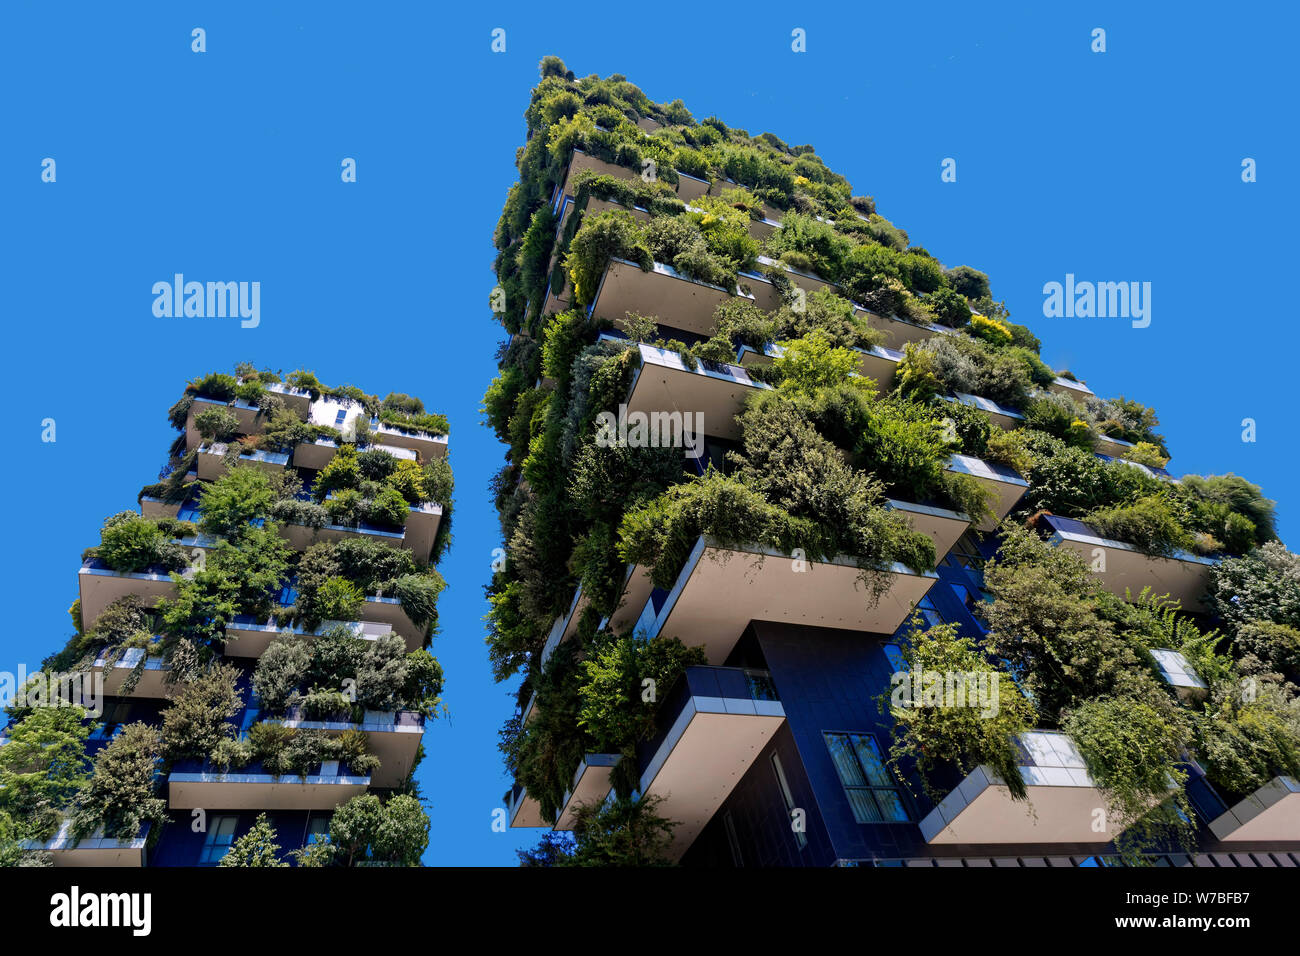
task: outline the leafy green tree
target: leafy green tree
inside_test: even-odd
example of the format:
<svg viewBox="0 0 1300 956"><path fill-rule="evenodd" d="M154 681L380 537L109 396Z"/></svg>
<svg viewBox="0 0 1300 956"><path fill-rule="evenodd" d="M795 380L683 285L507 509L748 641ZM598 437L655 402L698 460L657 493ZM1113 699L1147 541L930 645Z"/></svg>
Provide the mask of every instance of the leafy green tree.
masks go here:
<svg viewBox="0 0 1300 956"><path fill-rule="evenodd" d="M893 706L893 689L880 695L881 710L890 712L895 722L889 761L898 771L905 761L915 761L926 790L936 802L945 795L931 789L930 776L940 765L953 764L964 775L980 764L989 764L1006 783L1014 799L1024 800L1028 796L1020 771L1016 738L1036 725L1036 711L1007 675L993 665L972 639L960 635L955 624L942 624L923 629L915 619L902 645L908 671L898 673L909 681L908 694L900 694L899 706ZM963 705L951 700L926 701L926 674L944 681L949 674L962 676ZM976 696L982 691L988 695L985 700Z"/></svg>
<svg viewBox="0 0 1300 956"><path fill-rule="evenodd" d="M73 835L82 840L98 831L111 838L135 838L146 821L160 824L166 817L166 801L155 795L155 773L161 742L158 731L143 723L137 722L126 726L95 758L93 775L77 794L72 815Z"/></svg>
<svg viewBox="0 0 1300 956"><path fill-rule="evenodd" d="M428 845L430 821L416 797L399 793L389 798L382 808L379 823L372 838L371 851L374 859L407 867L418 866L422 855Z"/></svg>
<svg viewBox="0 0 1300 956"><path fill-rule="evenodd" d="M202 516L200 527L204 532L227 538L238 538L253 520L266 519L275 500L270 480L264 472L250 465L240 465L230 469L212 483L203 486L200 501Z"/></svg>
<svg viewBox="0 0 1300 956"><path fill-rule="evenodd" d="M206 759L219 741L233 736L236 728L227 721L241 710L243 704L238 688L239 671L235 666L222 664L214 667L191 682L183 685L162 714L161 737L163 751L170 760L190 758Z"/></svg>
<svg viewBox="0 0 1300 956"><path fill-rule="evenodd" d="M88 778L89 763L84 749L90 727L84 722L85 712L81 707L47 707L33 709L8 730L8 741L0 750L0 809L7 812L20 830L32 838L47 838L57 827L59 819Z"/></svg>
<svg viewBox="0 0 1300 956"><path fill-rule="evenodd" d="M290 864L279 860L280 848L277 842L277 832L271 825L265 813L260 813L253 827L245 834L234 842L218 865L224 867L286 867Z"/></svg>
<svg viewBox="0 0 1300 956"><path fill-rule="evenodd" d="M670 866L674 864L669 854L674 824L657 812L660 801L655 797L646 797L639 800L620 798L605 804L582 805L576 809L572 844L556 839L545 839L535 850L519 852L522 866L592 866L615 867Z"/></svg>

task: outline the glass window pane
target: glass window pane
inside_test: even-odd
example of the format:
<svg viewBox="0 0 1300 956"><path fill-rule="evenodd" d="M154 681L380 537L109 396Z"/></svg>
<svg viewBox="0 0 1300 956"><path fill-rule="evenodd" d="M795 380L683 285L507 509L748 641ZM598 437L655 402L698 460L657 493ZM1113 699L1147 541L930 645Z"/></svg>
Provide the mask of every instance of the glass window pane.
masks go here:
<svg viewBox="0 0 1300 956"><path fill-rule="evenodd" d="M890 822L907 822L909 818L905 808L897 791L892 789L879 789L872 792L879 804L883 818Z"/></svg>
<svg viewBox="0 0 1300 956"><path fill-rule="evenodd" d="M847 735L843 734L828 734L824 735L833 760L843 785L847 787L865 785L867 781L862 774L860 766L852 751Z"/></svg>
<svg viewBox="0 0 1300 956"><path fill-rule="evenodd" d="M889 787L893 786L893 782L890 778L884 766L878 747L874 738L864 735L853 735L852 740L856 754L862 766L868 781L871 785Z"/></svg>
<svg viewBox="0 0 1300 956"><path fill-rule="evenodd" d="M871 791L866 789L856 788L848 788L846 792L857 823L877 823L884 822Z"/></svg>

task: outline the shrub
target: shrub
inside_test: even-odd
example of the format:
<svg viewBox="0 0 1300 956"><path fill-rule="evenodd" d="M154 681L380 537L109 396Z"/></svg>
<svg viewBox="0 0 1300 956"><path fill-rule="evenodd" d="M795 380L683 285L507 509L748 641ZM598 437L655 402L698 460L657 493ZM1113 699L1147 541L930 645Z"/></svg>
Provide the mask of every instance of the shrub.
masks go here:
<svg viewBox="0 0 1300 956"><path fill-rule="evenodd" d="M332 577L322 584L316 593L313 616L323 620L348 621L357 620L365 601L365 594L351 581L342 577Z"/></svg>
<svg viewBox="0 0 1300 956"><path fill-rule="evenodd" d="M133 515L125 520L107 522L101 532L101 543L96 550L97 556L111 569L125 573L141 572L151 567L159 567L166 571L178 571L187 566L184 550L173 543L168 535L152 520Z"/></svg>
<svg viewBox="0 0 1300 956"><path fill-rule="evenodd" d="M1014 799L1027 800L1027 791L1018 767L1020 761L1015 737L1035 726L1036 713L1009 677L991 664L973 640L958 634L956 624L944 624L922 629L916 619L905 638L903 654L908 666L895 677L918 676L908 695L901 695L901 706L891 702L895 693L883 692L877 706L893 715L894 727L889 760L898 773L906 760L915 762L926 790L936 801L944 795L932 789L929 778L937 767L951 763L963 774L984 763L990 766L1006 783ZM922 673L963 675L967 680L967 706L927 706L920 683ZM988 701L978 701L974 695L979 687L990 690Z"/></svg>
<svg viewBox="0 0 1300 956"><path fill-rule="evenodd" d="M1156 830L1190 828L1190 807L1182 790L1188 776L1182 757L1188 741L1188 729L1143 701L1110 698L1087 700L1067 715L1061 726L1077 746L1091 776L1107 802L1113 830L1126 830L1117 841L1122 851ZM1125 829L1141 820L1146 825L1131 833ZM1173 790L1177 795L1172 803L1165 802ZM1175 806L1184 813L1180 821Z"/></svg>
<svg viewBox="0 0 1300 956"><path fill-rule="evenodd" d="M80 707L36 707L10 725L6 731L8 740L0 750L0 810L15 820L26 838L44 840L55 833L62 813L88 779L85 745L90 727L84 723L85 711Z"/></svg>
<svg viewBox="0 0 1300 956"><path fill-rule="evenodd" d="M262 709L269 713L280 715L297 702L300 688L306 680L312 657L310 646L304 639L292 636L283 636L272 640L258 661L252 679L252 687Z"/></svg>
<svg viewBox="0 0 1300 956"><path fill-rule="evenodd" d="M1168 557L1180 550L1191 550L1194 545L1191 535L1179 524L1178 520L1162 498L1153 495L1140 498L1133 502L1098 509L1085 516L1089 525L1102 536L1126 542L1149 554Z"/></svg>
<svg viewBox="0 0 1300 956"><path fill-rule="evenodd" d="M648 271L652 267L653 259L640 228L629 212L619 210L611 210L586 219L570 244L566 260L566 269L574 288L574 301L584 306L592 301L606 267L612 258L629 259Z"/></svg>
<svg viewBox="0 0 1300 956"><path fill-rule="evenodd" d="M391 595L399 599L404 612L411 621L418 626L423 627L435 620L437 616L436 601L446 583L436 571L425 574L406 574L396 579L391 586Z"/></svg>
<svg viewBox="0 0 1300 956"><path fill-rule="evenodd" d="M163 711L161 727L162 750L167 759L206 758L221 739L233 736L235 729L227 720L241 710L242 702L237 686L239 671L231 665L218 665L190 683L184 685Z"/></svg>
<svg viewBox="0 0 1300 956"><path fill-rule="evenodd" d="M146 821L160 826L166 818L166 801L155 795L155 772L160 742L158 732L144 723L133 723L125 727L95 758L93 774L77 795L72 815L72 830L77 839L84 839L99 831L109 838L135 838Z"/></svg>
<svg viewBox="0 0 1300 956"><path fill-rule="evenodd" d="M194 425L199 434L205 439L218 442L226 442L238 435L239 425L236 415L227 408L223 407L210 407L194 415Z"/></svg>
<svg viewBox="0 0 1300 956"><path fill-rule="evenodd" d="M1300 558L1288 551L1279 542L1270 542L1242 557L1225 560L1211 568L1207 602L1212 611L1231 627L1238 628L1252 621L1267 621L1300 629Z"/></svg>
<svg viewBox="0 0 1300 956"><path fill-rule="evenodd" d="M371 501L367 513L368 520L375 524L393 528L401 528L405 526L409 512L408 502L399 491L391 487L385 487L379 491Z"/></svg>
<svg viewBox="0 0 1300 956"><path fill-rule="evenodd" d="M200 499L202 514L200 528L207 533L229 538L238 537L249 523L269 516L275 497L267 475L255 467L245 465L231 468L215 481L203 487Z"/></svg>

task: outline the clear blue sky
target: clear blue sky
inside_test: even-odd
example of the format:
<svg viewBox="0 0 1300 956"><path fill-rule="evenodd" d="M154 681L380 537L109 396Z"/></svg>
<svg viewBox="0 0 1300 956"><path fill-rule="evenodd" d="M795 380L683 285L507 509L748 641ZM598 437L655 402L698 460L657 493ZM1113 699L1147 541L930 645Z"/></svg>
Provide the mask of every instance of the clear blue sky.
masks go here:
<svg viewBox="0 0 1300 956"><path fill-rule="evenodd" d="M0 669L32 668L67 639L79 555L107 514L134 506L138 487L153 480L173 436L163 416L188 378L245 360L279 369L313 368L323 381L414 393L449 416L458 496L437 653L446 668L450 717L429 732L421 785L433 805L429 864L509 864L538 834L493 834L490 817L507 785L494 744L511 696L489 678L481 620L498 528L486 486L503 457L478 412L500 334L488 313L493 229L508 187L539 58L554 52L579 74L621 72L659 101L681 97L696 115L815 146L826 162L947 265L969 264L990 273L994 294L1042 338L1047 362L1072 369L1104 397L1123 393L1157 408L1179 473L1237 471L1278 499L1283 538L1296 538L1295 437L1294 173L1295 10L1135 4L853 4L815 15L800 5L750 4L744 12L610 4L508 5L217 3L56 4L9 0L0 11L0 74L6 94L0 167L0 214L7 369L0 386L10 437L0 481L8 505ZM233 320L155 319L150 287L180 271L196 279L261 281L261 327L241 330ZM1144 330L1117 319L1043 319L1041 286L1070 272L1085 280L1152 282L1153 322ZM358 183L340 183L342 158L357 159ZM1257 159L1259 182L1241 183L1242 158ZM207 53L191 53L191 28L207 29ZM1106 28L1108 52L1090 53L1092 28ZM492 28L506 28L506 53L489 52ZM40 442L42 418L57 420L57 443ZM939 181L944 157L957 159L957 183ZM793 28L807 30L807 53L789 51ZM39 181L44 157L57 160L57 183ZM1244 417L1257 420L1258 442L1240 441Z"/></svg>

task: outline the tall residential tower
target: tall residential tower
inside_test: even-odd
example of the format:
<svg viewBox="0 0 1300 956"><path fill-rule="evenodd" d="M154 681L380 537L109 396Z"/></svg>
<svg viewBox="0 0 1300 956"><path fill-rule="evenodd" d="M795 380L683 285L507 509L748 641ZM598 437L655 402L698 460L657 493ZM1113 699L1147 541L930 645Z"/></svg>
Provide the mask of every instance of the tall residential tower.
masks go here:
<svg viewBox="0 0 1300 956"><path fill-rule="evenodd" d="M526 110L527 136L499 225L495 311L509 335L484 406L508 452L495 486L507 555L492 584L489 650L499 680L521 675L518 713L502 731L511 825L577 832L576 849L551 835L528 861L645 859L700 865L1073 866L1148 861L1163 865L1300 865L1300 561L1275 540L1272 502L1236 475L1174 477L1155 413L1130 398L1101 399L1073 374L1046 366L1032 330L1013 322L978 269L941 264L805 147L693 117L681 101L657 105L621 76L577 78L552 56ZM599 832L629 856L584 855Z"/></svg>
<svg viewBox="0 0 1300 956"><path fill-rule="evenodd" d="M159 481L142 489L138 509L108 516L79 568L74 637L23 689L0 740L0 810L12 841L0 850L6 862L82 866L303 865L417 865L427 844L429 823L413 781L425 724L440 708L442 669L429 651L443 580L434 566L447 541L452 488L445 417L427 413L419 399L395 392L382 399L350 386L328 387L304 370L286 376L242 365L234 374L213 373L193 380L168 415L178 434Z"/></svg>

